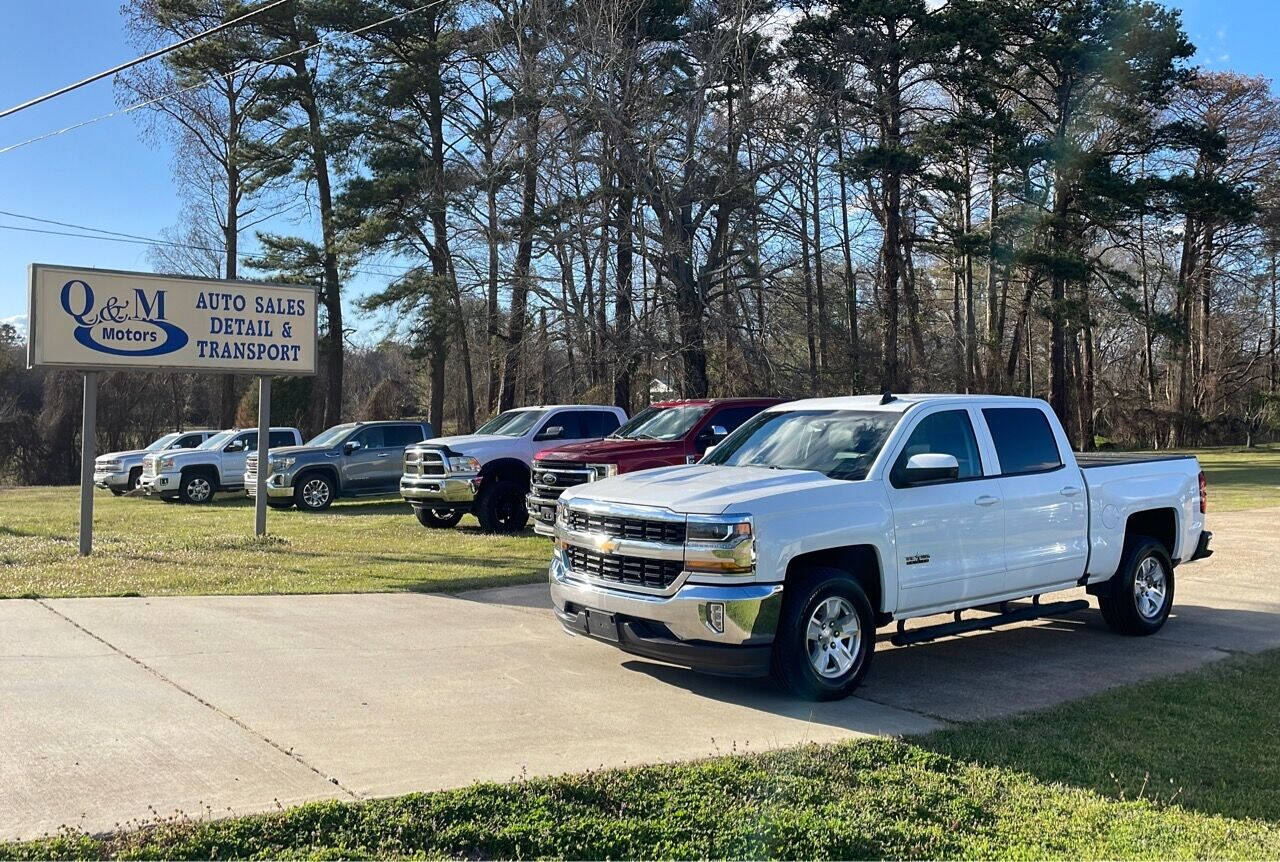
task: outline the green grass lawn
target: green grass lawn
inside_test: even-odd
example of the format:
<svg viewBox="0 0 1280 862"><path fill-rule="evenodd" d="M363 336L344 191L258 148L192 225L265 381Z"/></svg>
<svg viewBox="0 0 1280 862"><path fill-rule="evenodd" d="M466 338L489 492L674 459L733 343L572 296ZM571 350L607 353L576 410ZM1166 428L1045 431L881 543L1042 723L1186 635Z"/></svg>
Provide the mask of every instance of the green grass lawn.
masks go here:
<svg viewBox="0 0 1280 862"><path fill-rule="evenodd" d="M502 537L482 534L473 518L466 517L458 529L436 530L421 527L407 505L398 498L339 502L323 513L268 510L268 538L259 542L253 535L253 502L242 496L221 495L211 506L189 506L139 498L117 498L96 490L94 554L88 558L78 557L78 489L41 487L0 489L0 597L43 596L305 593L382 591L444 591L543 580L551 552L549 541L531 533Z"/></svg>
<svg viewBox="0 0 1280 862"><path fill-rule="evenodd" d="M615 770L355 803L314 803L272 814L206 822L166 822L138 831L97 838L70 834L35 842L0 846L0 858L82 857L173 858L379 857L532 858L1280 858L1280 767L1275 756L1277 706L1280 702L1280 652L1228 661L1173 678L1121 689L1024 717L966 725L906 741L871 740L688 763Z"/></svg>
<svg viewBox="0 0 1280 862"><path fill-rule="evenodd" d="M1222 447L1194 451L1204 470L1209 488L1209 512L1215 512L1274 506L1280 506L1280 444L1269 444L1248 449L1236 447Z"/></svg>

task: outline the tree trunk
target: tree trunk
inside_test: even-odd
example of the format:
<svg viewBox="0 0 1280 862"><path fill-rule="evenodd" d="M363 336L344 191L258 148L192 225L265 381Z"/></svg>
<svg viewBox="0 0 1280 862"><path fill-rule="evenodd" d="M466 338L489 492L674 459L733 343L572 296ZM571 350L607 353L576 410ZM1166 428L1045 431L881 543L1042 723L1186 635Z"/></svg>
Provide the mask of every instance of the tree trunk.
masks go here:
<svg viewBox="0 0 1280 862"><path fill-rule="evenodd" d="M528 295L536 212L536 197L538 173L537 147L540 124L540 114L536 106L525 115L522 130L523 150L521 211L517 239L517 250L513 271L512 297L508 327L507 352L504 361L499 401L499 411L509 410L516 405L518 381L521 369L521 360ZM588 292L593 288L589 282L585 287Z"/></svg>

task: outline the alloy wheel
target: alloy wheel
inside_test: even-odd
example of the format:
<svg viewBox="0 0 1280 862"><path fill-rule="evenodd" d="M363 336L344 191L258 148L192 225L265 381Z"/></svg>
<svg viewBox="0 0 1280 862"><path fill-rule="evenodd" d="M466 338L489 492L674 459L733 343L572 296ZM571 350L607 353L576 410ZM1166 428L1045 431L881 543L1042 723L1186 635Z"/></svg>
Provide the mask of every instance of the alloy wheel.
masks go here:
<svg viewBox="0 0 1280 862"><path fill-rule="evenodd" d="M819 676L830 679L843 676L853 668L861 645L861 627L859 617L851 602L840 596L831 596L820 603L812 613L806 629L806 646L812 667Z"/></svg>

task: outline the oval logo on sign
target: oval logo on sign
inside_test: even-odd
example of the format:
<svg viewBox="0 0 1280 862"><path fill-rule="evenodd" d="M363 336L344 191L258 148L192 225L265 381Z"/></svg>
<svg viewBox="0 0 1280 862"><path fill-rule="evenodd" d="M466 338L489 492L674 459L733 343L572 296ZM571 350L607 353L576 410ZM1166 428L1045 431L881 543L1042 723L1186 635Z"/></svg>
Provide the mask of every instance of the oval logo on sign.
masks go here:
<svg viewBox="0 0 1280 862"><path fill-rule="evenodd" d="M555 473L547 472L542 475L543 483L547 485L557 485L557 477Z"/></svg>
<svg viewBox="0 0 1280 862"><path fill-rule="evenodd" d="M165 290L159 289L149 292L137 288L124 297L113 295L100 300L86 280L74 279L64 284L60 296L61 307L77 324L73 334L77 342L93 351L120 356L160 356L180 349L189 341L187 333L165 319Z"/></svg>

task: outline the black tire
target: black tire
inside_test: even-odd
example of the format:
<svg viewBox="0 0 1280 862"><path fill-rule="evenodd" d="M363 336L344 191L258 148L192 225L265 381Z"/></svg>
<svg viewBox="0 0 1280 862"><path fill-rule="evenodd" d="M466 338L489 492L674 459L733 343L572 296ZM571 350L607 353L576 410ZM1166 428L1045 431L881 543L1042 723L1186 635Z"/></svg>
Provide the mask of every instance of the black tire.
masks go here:
<svg viewBox="0 0 1280 862"><path fill-rule="evenodd" d="M423 527L437 529L445 529L455 527L463 517L463 512L456 510L435 510L425 507L415 507L414 512L418 521Z"/></svg>
<svg viewBox="0 0 1280 862"><path fill-rule="evenodd" d="M803 699L821 701L843 699L855 689L867 671L873 655L876 637L875 615L866 593L854 578L842 570L824 567L814 567L791 577L787 585L772 654L772 670L779 683L792 694ZM835 654L822 650L822 640L815 642L812 656L808 637L809 623L819 614L819 608L838 608L841 604L856 615L858 630L855 645L842 637L829 638L833 631L824 627L822 636L832 643L843 642L849 649L845 652L852 657L848 667L841 669L837 658L823 658ZM828 665L829 676L819 672L816 664ZM847 616L837 616L828 618L837 623ZM849 632L846 623L835 632Z"/></svg>
<svg viewBox="0 0 1280 862"><path fill-rule="evenodd" d="M195 469L183 473L181 477L178 498L183 504L209 504L213 499L218 487L217 480L211 472L201 469Z"/></svg>
<svg viewBox="0 0 1280 862"><path fill-rule="evenodd" d="M294 507L294 501L291 499L275 499L269 498L265 501L268 507L279 510L286 510Z"/></svg>
<svg viewBox="0 0 1280 862"><path fill-rule="evenodd" d="M121 496L125 493L125 489L119 488L114 486L110 486L108 488L112 495L117 497Z"/></svg>
<svg viewBox="0 0 1280 862"><path fill-rule="evenodd" d="M1126 542L1119 569L1109 583L1109 587L1097 596L1104 620L1113 631L1130 636L1144 636L1154 634L1165 624L1172 607L1174 596L1174 569L1164 545L1151 537L1137 536Z"/></svg>
<svg viewBox="0 0 1280 862"><path fill-rule="evenodd" d="M525 490L517 483L505 480L497 480L482 491L475 505L475 514L483 531L493 533L515 533L521 531L528 523L528 514L525 504Z"/></svg>
<svg viewBox="0 0 1280 862"><path fill-rule="evenodd" d="M129 492L136 490L139 484L141 476L141 468L135 468L130 471L125 491L131 491Z"/></svg>
<svg viewBox="0 0 1280 862"><path fill-rule="evenodd" d="M303 473L296 481L293 500L299 511L317 512L325 510L331 505L336 495L336 487L332 477L322 472Z"/></svg>

